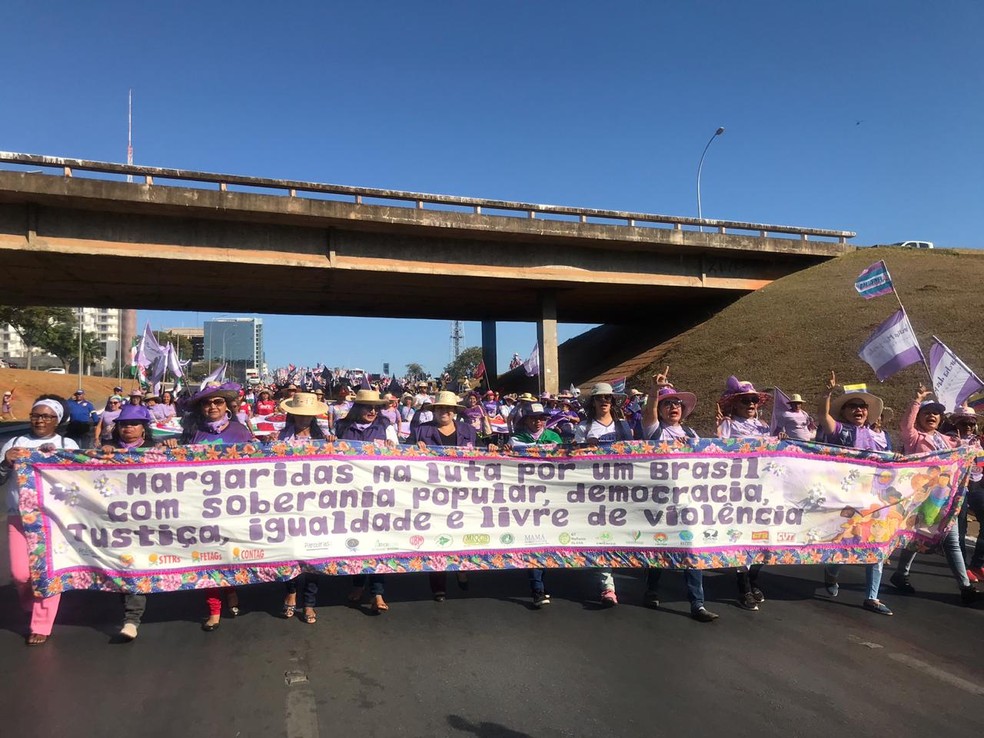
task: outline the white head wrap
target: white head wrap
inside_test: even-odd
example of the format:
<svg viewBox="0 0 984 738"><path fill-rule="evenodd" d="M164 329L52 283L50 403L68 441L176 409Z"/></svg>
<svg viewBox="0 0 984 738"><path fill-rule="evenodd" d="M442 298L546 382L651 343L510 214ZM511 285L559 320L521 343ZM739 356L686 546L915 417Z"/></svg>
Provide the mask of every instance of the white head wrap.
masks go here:
<svg viewBox="0 0 984 738"><path fill-rule="evenodd" d="M57 418L57 422L60 423L64 415L64 407L58 401L50 399L43 399L34 403L32 409L41 406L47 407L53 411Z"/></svg>

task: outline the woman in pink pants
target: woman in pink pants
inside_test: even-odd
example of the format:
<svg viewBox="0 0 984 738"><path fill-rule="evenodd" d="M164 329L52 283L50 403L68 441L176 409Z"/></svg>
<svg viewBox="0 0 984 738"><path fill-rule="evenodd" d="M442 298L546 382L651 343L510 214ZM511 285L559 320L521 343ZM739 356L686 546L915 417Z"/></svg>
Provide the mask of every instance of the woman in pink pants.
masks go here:
<svg viewBox="0 0 984 738"><path fill-rule="evenodd" d="M19 508L19 490L12 466L14 460L29 455L35 449L47 452L59 449L78 449L77 443L56 433L66 414L64 400L56 395L42 395L35 401L29 416L31 428L30 433L11 438L0 450L0 480L6 499L11 572L23 609L31 614L30 632L25 643L30 646L38 646L46 642L52 631L60 600L60 595L42 599L34 597L30 584L29 556L27 539L25 535Z"/></svg>

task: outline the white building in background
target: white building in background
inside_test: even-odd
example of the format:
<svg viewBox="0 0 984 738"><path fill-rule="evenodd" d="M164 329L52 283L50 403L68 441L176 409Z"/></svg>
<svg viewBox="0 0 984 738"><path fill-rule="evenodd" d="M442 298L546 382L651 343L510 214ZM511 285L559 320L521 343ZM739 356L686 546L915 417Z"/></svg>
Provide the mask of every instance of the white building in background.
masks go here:
<svg viewBox="0 0 984 738"><path fill-rule="evenodd" d="M85 332L93 333L103 348L104 358L91 368L97 372L107 372L111 370L119 354L121 342L121 333L126 332L128 314L136 311L113 308L71 308L74 321L78 322L78 310L82 310L82 327ZM2 325L0 329L0 357L8 361L12 361L22 367L26 365L26 348L19 336L10 325ZM33 364L39 367L61 365L55 358L48 355L35 353ZM125 346L123 364L129 363L129 347Z"/></svg>
<svg viewBox="0 0 984 738"><path fill-rule="evenodd" d="M254 368L265 373L265 358L263 336L263 324L261 318L221 318L204 322L204 332L203 343L205 360L211 364L227 363L228 367L227 375L240 381L245 381L245 370Z"/></svg>

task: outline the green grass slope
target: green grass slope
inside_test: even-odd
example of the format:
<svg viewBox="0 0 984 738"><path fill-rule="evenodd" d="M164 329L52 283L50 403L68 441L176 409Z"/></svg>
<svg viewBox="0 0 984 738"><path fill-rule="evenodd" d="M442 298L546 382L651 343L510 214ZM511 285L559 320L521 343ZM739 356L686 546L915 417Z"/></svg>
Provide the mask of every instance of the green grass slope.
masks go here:
<svg viewBox="0 0 984 738"><path fill-rule="evenodd" d="M899 307L892 294L865 301L853 288L858 273L879 259L884 259L927 357L932 335L936 335L979 374L984 373L984 337L980 329L974 290L984 279L984 253L948 250L919 251L888 248L863 249L779 280L725 308L709 320L648 352L649 366L630 379L628 387L646 387L651 374L670 365L670 380L679 388L696 392L700 401L691 422L700 433L712 434L715 405L729 373L753 382L759 389L780 386L786 393L801 392L813 414L830 368L836 371L839 384L862 383L897 411L903 408L920 382L931 385L923 365L913 365L881 384L857 354L862 343L879 324Z"/></svg>

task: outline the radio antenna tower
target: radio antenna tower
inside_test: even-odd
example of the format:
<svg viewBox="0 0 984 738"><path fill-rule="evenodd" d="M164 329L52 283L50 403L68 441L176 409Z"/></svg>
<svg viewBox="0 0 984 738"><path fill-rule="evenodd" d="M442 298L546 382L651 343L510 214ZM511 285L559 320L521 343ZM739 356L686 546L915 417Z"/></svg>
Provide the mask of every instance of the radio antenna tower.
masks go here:
<svg viewBox="0 0 984 738"><path fill-rule="evenodd" d="M128 96L128 134L127 157L127 165L132 166L133 162L132 131L132 88L130 88ZM133 179L132 174L127 174L127 182L132 183Z"/></svg>
<svg viewBox="0 0 984 738"><path fill-rule="evenodd" d="M451 348L451 360L457 359L462 351L462 345L464 341L464 331L462 321L452 321L451 326L450 342Z"/></svg>

